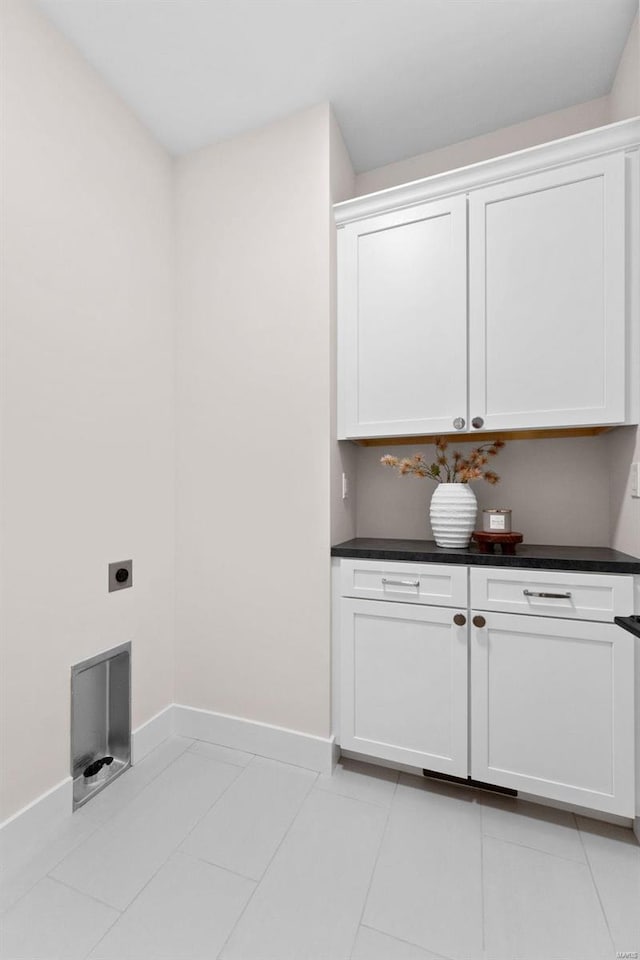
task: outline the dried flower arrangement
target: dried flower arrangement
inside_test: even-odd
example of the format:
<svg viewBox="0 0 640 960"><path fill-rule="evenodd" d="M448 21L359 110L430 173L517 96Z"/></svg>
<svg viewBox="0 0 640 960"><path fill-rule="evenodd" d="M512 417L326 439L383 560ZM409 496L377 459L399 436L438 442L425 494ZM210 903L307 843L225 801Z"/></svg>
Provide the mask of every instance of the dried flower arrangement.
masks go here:
<svg viewBox="0 0 640 960"><path fill-rule="evenodd" d="M491 441L474 448L465 458L460 452L454 451L451 458L446 453L449 443L445 438L435 437L434 441L437 451L436 460L429 465L424 454L418 453L411 457L401 459L389 454L382 457L380 462L385 465L396 468L401 475L410 475L432 479L439 483L466 483L478 479L483 479L493 486L501 479L492 469L485 469L490 457L496 456L505 443L502 439Z"/></svg>

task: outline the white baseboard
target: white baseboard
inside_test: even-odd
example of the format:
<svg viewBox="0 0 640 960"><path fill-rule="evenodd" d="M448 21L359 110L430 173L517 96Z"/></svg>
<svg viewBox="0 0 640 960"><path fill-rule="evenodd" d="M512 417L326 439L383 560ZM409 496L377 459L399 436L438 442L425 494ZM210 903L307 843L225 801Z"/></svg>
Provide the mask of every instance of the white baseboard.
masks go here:
<svg viewBox="0 0 640 960"><path fill-rule="evenodd" d="M178 735L207 741L327 774L332 772L334 761L334 737L324 738L264 723L176 704L174 708L174 729Z"/></svg>
<svg viewBox="0 0 640 960"><path fill-rule="evenodd" d="M0 859L3 875L9 875L39 851L72 814L73 780L69 776L8 818L0 824Z"/></svg>
<svg viewBox="0 0 640 960"><path fill-rule="evenodd" d="M132 731L131 740L131 758L132 764L139 762L150 752L171 736L174 732L174 705L170 704L147 721Z"/></svg>
<svg viewBox="0 0 640 960"><path fill-rule="evenodd" d="M337 755L334 737L324 738L276 726L172 703L132 732L132 763L136 763L173 734L206 741L324 773L331 773ZM73 782L70 775L0 824L0 860L5 874L11 873L41 849L72 814Z"/></svg>

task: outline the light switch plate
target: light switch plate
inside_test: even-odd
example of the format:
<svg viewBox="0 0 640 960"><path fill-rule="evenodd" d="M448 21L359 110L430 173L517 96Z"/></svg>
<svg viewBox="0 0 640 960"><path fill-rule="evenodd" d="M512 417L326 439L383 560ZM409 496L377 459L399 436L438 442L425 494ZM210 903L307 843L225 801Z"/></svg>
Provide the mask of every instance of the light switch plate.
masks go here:
<svg viewBox="0 0 640 960"><path fill-rule="evenodd" d="M640 462L636 462L631 464L631 494L632 498L640 498Z"/></svg>
<svg viewBox="0 0 640 960"><path fill-rule="evenodd" d="M124 561L109 563L108 570L108 591L112 592L132 587L133 582L132 559Z"/></svg>

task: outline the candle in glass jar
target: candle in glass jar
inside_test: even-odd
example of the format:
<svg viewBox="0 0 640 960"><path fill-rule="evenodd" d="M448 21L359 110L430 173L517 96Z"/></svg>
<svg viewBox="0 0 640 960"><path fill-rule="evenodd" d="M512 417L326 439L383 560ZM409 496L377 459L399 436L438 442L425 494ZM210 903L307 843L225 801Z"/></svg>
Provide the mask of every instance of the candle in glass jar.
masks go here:
<svg viewBox="0 0 640 960"><path fill-rule="evenodd" d="M511 517L512 511L508 508L497 508L493 509L483 509L483 530L486 532L496 533L501 532L511 532Z"/></svg>

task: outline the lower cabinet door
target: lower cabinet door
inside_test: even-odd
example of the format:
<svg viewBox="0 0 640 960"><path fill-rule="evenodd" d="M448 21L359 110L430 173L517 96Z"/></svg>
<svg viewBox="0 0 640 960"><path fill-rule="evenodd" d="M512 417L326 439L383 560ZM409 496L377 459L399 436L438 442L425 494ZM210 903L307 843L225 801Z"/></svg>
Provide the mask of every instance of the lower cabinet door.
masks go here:
<svg viewBox="0 0 640 960"><path fill-rule="evenodd" d="M632 635L612 624L519 615L474 612L471 630L471 777L536 795L626 816L634 817L634 641Z"/></svg>
<svg viewBox="0 0 640 960"><path fill-rule="evenodd" d="M463 777L467 777L467 686L468 634L466 611L393 602L343 599L341 630L341 719L340 742L343 749L356 751L375 757ZM453 621L456 615L465 622L459 626Z"/></svg>

